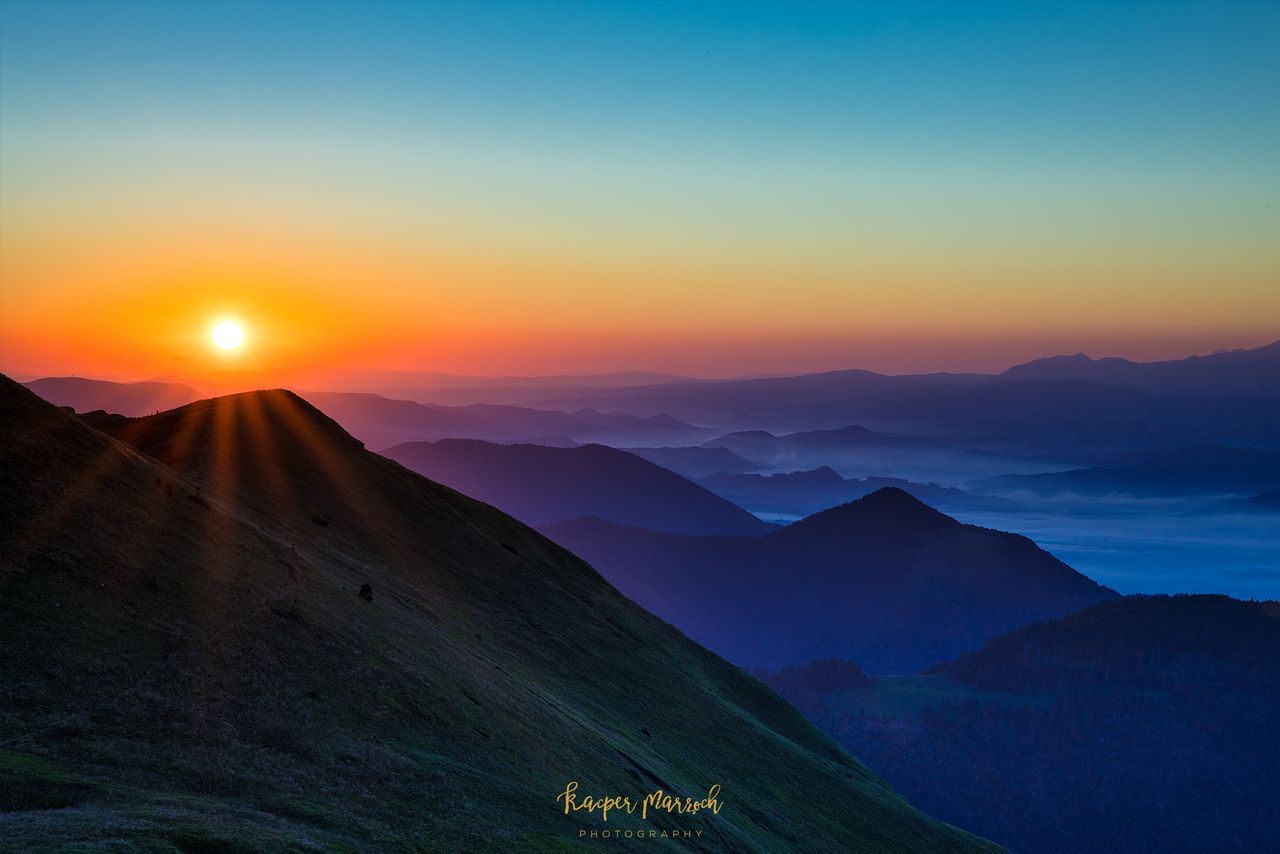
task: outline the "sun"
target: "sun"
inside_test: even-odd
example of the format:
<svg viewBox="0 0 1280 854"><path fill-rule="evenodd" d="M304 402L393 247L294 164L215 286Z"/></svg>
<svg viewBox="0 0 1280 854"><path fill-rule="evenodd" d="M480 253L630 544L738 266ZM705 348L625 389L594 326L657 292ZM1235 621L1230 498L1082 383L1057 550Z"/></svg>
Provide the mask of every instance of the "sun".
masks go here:
<svg viewBox="0 0 1280 854"><path fill-rule="evenodd" d="M244 330L239 324L233 321L228 320L218 323L213 329L211 335L214 344L221 349L228 350L237 349L244 341Z"/></svg>

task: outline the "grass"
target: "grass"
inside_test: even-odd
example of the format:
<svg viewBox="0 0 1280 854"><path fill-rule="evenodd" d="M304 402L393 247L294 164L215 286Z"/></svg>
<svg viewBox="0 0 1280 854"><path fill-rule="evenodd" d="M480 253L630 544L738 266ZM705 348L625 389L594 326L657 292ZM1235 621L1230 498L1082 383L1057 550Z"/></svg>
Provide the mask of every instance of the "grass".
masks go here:
<svg viewBox="0 0 1280 854"><path fill-rule="evenodd" d="M658 779L691 796L720 783L727 805L719 816L682 817L672 823L706 831L698 843L655 841L648 851L989 851L982 842L921 815L762 685L624 599L588 566L515 520L367 452L325 417L285 392L235 396L132 422L132 440L155 458L135 454L4 380L0 382L0 658L0 836L19 850L128 844L146 850L583 851L576 830L592 823L560 814L554 796L572 778L588 792L642 794ZM371 603L357 594L366 582L375 591Z"/></svg>

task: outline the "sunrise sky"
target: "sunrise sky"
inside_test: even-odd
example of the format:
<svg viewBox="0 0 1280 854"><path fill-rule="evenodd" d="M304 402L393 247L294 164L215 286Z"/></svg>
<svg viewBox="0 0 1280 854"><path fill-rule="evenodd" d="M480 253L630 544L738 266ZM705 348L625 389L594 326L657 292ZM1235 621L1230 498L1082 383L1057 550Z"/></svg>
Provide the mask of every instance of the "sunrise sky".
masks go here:
<svg viewBox="0 0 1280 854"><path fill-rule="evenodd" d="M1280 335L1280 4L487 4L3 3L0 7L0 371L29 375L71 373L132 379L220 369L355 365L496 375L647 369L708 376L857 367L888 371L990 370L1054 351L1157 358L1264 344ZM244 345L224 351L209 336L227 318L244 326Z"/></svg>

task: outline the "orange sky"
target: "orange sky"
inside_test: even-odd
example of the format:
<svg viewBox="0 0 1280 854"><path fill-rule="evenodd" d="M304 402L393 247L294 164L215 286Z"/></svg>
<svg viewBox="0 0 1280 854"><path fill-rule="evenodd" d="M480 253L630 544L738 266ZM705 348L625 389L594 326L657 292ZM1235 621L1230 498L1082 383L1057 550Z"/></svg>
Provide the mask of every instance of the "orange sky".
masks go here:
<svg viewBox="0 0 1280 854"><path fill-rule="evenodd" d="M603 257L598 248L568 256L521 247L488 253L479 247L400 245L332 236L209 228L197 218L180 228L154 223L135 236L113 229L55 230L42 234L7 226L0 266L0 365L21 374L71 373L132 379L227 369L282 370L301 367L358 366L484 374L564 373L640 369L713 376L858 367L884 371L997 370L1027 358L1064 351L1155 359L1268 342L1277 337L1277 290L1266 289L1266 271L1242 271L1236 293L1198 287L1198 271L1164 271L1158 280L1144 269L1088 269L1042 273L1000 257L941 266L927 259L839 258L820 264L747 265L698 259ZM230 354L210 346L209 329L228 317L246 327L246 346Z"/></svg>
<svg viewBox="0 0 1280 854"><path fill-rule="evenodd" d="M670 26L616 9L553 6L494 15L460 6L413 4L380 9L395 25L358 4L335 5L323 27L289 4L254 6L254 24L210 6L84 6L76 17L8 3L0 38L0 370L24 375L75 374L131 379L221 370L359 366L482 374L578 373L635 369L718 376L860 367L888 372L998 370L1031 357L1073 351L1151 359L1263 344L1280 337L1280 161L1275 155L1280 77L1258 8L1174 9L1160 21L1120 8L1103 20L1034 4L969 16L955 7L811 6L802 20L784 6L707 7ZM227 317L245 325L246 346L229 354L211 347L208 330ZM921 27L924 13L946 17L946 26Z"/></svg>

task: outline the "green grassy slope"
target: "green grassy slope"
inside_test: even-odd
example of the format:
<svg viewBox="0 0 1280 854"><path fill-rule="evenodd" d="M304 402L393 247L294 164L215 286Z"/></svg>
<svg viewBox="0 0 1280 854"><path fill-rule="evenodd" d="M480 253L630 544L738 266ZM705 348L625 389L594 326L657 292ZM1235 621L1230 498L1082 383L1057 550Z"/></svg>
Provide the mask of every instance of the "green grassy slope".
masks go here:
<svg viewBox="0 0 1280 854"><path fill-rule="evenodd" d="M587 820L560 815L554 796L572 778L590 793L641 794L661 786L691 796L721 784L725 805L720 815L610 820L610 827L702 829L702 839L669 844L682 850L785 851L955 851L987 849L987 844L921 815L762 685L624 599L584 563L513 519L371 454L301 399L281 391L210 400L124 425L147 457L0 377L0 839L20 850L121 841L162 850L575 850ZM372 586L372 602L356 595L363 584Z"/></svg>

